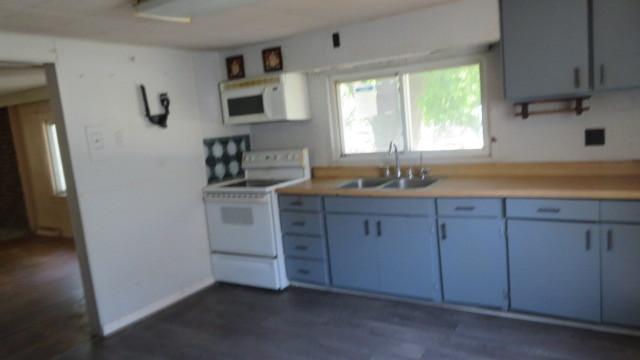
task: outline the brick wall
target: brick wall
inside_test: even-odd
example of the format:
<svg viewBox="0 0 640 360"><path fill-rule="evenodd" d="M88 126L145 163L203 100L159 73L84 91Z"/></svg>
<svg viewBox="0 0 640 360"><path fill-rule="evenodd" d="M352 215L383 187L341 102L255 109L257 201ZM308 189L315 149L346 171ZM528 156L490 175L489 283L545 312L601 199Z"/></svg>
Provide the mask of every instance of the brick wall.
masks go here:
<svg viewBox="0 0 640 360"><path fill-rule="evenodd" d="M28 229L28 224L17 163L15 150L10 127L8 111L2 107L0 110L0 228Z"/></svg>

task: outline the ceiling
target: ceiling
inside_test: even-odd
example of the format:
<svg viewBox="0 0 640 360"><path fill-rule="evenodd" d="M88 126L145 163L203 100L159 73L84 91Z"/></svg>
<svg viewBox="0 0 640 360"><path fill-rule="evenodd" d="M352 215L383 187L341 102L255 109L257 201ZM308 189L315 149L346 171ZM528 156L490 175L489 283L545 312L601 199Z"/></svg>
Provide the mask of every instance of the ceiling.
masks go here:
<svg viewBox="0 0 640 360"><path fill-rule="evenodd" d="M44 69L40 67L7 65L0 62L0 96L39 87L46 85L46 77Z"/></svg>
<svg viewBox="0 0 640 360"><path fill-rule="evenodd" d="M91 39L116 42L201 49L218 49L263 42L315 29L342 25L407 12L432 5L456 0L261 0L255 3L194 18L191 24L168 23L134 17L133 0L0 0L0 30Z"/></svg>

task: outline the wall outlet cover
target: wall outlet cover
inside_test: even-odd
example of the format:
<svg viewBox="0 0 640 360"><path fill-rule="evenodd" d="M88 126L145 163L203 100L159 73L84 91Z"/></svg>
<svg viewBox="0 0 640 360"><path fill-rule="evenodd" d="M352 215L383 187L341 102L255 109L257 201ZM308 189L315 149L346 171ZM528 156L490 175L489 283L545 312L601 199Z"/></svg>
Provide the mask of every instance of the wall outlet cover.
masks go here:
<svg viewBox="0 0 640 360"><path fill-rule="evenodd" d="M604 127L597 129L585 129L585 146L604 146L606 141L606 136Z"/></svg>

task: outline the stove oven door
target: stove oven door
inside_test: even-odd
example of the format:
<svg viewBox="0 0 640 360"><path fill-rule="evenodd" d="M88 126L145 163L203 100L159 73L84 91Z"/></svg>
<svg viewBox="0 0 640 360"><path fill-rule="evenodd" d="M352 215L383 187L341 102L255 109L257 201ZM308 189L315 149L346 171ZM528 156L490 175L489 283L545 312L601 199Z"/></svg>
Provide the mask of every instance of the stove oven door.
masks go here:
<svg viewBox="0 0 640 360"><path fill-rule="evenodd" d="M275 258L277 254L276 245L276 236L273 213L269 194L237 194L222 193L218 194L206 194L205 199L209 236L212 252L239 255L244 255Z"/></svg>

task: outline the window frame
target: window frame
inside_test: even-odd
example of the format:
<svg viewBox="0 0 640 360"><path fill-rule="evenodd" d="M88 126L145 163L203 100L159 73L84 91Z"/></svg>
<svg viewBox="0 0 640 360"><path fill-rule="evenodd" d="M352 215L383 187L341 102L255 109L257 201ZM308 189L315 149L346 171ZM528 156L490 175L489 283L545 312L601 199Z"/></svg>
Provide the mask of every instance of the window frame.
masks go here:
<svg viewBox="0 0 640 360"><path fill-rule="evenodd" d="M345 149L338 88L338 83L351 81L366 80L375 77L399 77L399 94L401 106L401 117L403 129L403 137L405 148L401 152L405 159L416 160L422 155L424 160L429 161L480 158L489 158L491 154L491 136L488 106L487 75L487 54L478 54L453 58L390 67L347 72L339 72L329 75L328 80L332 136L332 143L333 161L345 163L353 162L368 163L378 162L386 156L386 152L365 153L357 154L345 154ZM410 108L410 97L407 92L408 74L478 64L480 68L482 119L484 147L482 149L429 151L422 151L410 150L410 114L406 114Z"/></svg>
<svg viewBox="0 0 640 360"><path fill-rule="evenodd" d="M64 170L60 145L59 138L58 128L56 124L52 122L45 123L45 134L47 154L49 163L49 173L53 196L63 198L67 197L68 184Z"/></svg>

